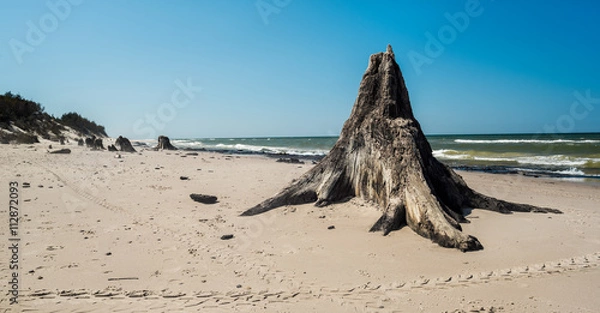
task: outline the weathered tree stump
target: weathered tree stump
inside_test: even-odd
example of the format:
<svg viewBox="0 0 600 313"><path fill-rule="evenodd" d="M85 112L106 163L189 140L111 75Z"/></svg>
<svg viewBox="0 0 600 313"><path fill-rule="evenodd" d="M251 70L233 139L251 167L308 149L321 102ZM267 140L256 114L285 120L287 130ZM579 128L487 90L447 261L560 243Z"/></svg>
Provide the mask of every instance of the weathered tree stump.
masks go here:
<svg viewBox="0 0 600 313"><path fill-rule="evenodd" d="M158 145L153 149L156 150L179 150L171 144L169 138L161 135L161 136L158 137Z"/></svg>
<svg viewBox="0 0 600 313"><path fill-rule="evenodd" d="M483 248L478 239L463 233L459 223L468 222L463 215L463 208L480 208L502 213L525 212L562 213L557 210L507 202L483 195L469 188L459 175L433 157L431 148L413 114L404 80L392 50L389 45L387 52L371 55L368 67L363 77L351 115L345 123L339 139L330 152L320 163L278 194L244 212L243 216L259 214L284 205L295 205L314 202L316 206L324 206L356 196L376 202L384 213L372 227L370 231L383 231L383 235L407 225L421 236L428 238L444 247L458 248L462 251L478 250Z"/></svg>
<svg viewBox="0 0 600 313"><path fill-rule="evenodd" d="M115 146L119 146L120 150L120 151L125 152L132 152L130 153L136 152L131 143L127 138L120 136L116 139Z"/></svg>
<svg viewBox="0 0 600 313"><path fill-rule="evenodd" d="M94 147L95 137L89 137L85 139L85 143L88 148L92 148Z"/></svg>
<svg viewBox="0 0 600 313"><path fill-rule="evenodd" d="M94 145L93 149L102 150L104 150L105 149L103 145L103 140L100 138L96 138L94 141Z"/></svg>

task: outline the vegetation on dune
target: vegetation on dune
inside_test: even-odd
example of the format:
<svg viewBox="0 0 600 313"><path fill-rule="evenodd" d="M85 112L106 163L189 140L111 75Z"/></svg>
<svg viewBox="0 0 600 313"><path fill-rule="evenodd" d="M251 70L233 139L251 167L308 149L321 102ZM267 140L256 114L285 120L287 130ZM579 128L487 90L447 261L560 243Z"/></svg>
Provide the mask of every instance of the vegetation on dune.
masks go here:
<svg viewBox="0 0 600 313"><path fill-rule="evenodd" d="M83 136L86 135L107 136L104 127L73 112L65 114L59 119L55 118L44 111L44 107L40 104L34 101L23 98L21 95L8 92L0 96L0 129L5 130L0 133L0 142L5 143L15 141L18 143L34 143L39 142L38 135L47 140L59 140L63 137L61 133L67 129L63 126L68 126L72 128Z"/></svg>
<svg viewBox="0 0 600 313"><path fill-rule="evenodd" d="M89 120L74 112L70 112L62 115L60 121L63 125L68 126L81 133L87 135L98 135L107 136L104 126L99 125L94 122Z"/></svg>

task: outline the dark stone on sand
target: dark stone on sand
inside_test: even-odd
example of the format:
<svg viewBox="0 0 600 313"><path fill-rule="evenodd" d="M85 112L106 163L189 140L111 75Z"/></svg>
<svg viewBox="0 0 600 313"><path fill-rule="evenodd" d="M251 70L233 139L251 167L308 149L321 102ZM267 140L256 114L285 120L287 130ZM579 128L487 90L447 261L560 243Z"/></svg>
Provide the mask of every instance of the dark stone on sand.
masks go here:
<svg viewBox="0 0 600 313"><path fill-rule="evenodd" d="M228 234L221 236L220 240L221 239L222 240L229 240L233 238L235 236L232 234Z"/></svg>
<svg viewBox="0 0 600 313"><path fill-rule="evenodd" d="M213 204L217 202L217 198L216 196L200 194L190 194L190 198L197 202L203 203L206 204Z"/></svg>
<svg viewBox="0 0 600 313"><path fill-rule="evenodd" d="M71 152L71 150L69 149L61 149L59 150L51 151L50 154L70 154Z"/></svg>
<svg viewBox="0 0 600 313"><path fill-rule="evenodd" d="M189 177L185 176L180 176L180 180L189 180Z"/></svg>
<svg viewBox="0 0 600 313"><path fill-rule="evenodd" d="M78 146L82 146L86 143L85 142L84 140L80 138L79 140L78 138Z"/></svg>
<svg viewBox="0 0 600 313"><path fill-rule="evenodd" d="M107 147L108 151L115 152L119 150L114 146L116 145L110 145Z"/></svg>
<svg viewBox="0 0 600 313"><path fill-rule="evenodd" d="M198 156L198 153L196 152L189 152L187 153L186 154L186 155L193 156Z"/></svg>
<svg viewBox="0 0 600 313"><path fill-rule="evenodd" d="M127 152L136 152L131 143L127 138L120 136L116 139L115 146L119 146L120 147L120 151Z"/></svg>
<svg viewBox="0 0 600 313"><path fill-rule="evenodd" d="M297 158L279 158L278 160L277 158L277 162L285 163L296 164L303 164L305 163Z"/></svg>
<svg viewBox="0 0 600 313"><path fill-rule="evenodd" d="M169 138L161 135L161 136L158 137L158 145L153 149L156 150L177 150L177 148L172 145Z"/></svg>
<svg viewBox="0 0 600 313"><path fill-rule="evenodd" d="M327 229L331 230L336 228L334 227L336 226L332 225L327 228Z"/></svg>

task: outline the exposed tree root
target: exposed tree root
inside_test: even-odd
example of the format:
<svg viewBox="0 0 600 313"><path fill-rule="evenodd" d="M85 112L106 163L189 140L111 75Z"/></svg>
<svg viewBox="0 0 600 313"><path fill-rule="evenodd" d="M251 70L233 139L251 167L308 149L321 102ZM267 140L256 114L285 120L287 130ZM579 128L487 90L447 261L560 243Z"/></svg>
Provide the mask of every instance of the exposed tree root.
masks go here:
<svg viewBox="0 0 600 313"><path fill-rule="evenodd" d="M244 212L243 217L259 214L284 205L294 205L314 202L318 206L324 206L355 196L376 202L384 212L372 227L370 231L382 231L385 235L406 225L422 236L428 238L442 246L468 251L484 249L476 237L462 233L460 223L468 222L463 215L463 208L478 208L504 213L521 212L562 213L557 210L512 203L485 196L470 189L459 175L433 157L430 146L413 114L403 78L389 46L387 52L372 55L366 72L361 83L358 96L351 115L344 125L340 138L327 156L317 165L295 182L273 197Z"/></svg>

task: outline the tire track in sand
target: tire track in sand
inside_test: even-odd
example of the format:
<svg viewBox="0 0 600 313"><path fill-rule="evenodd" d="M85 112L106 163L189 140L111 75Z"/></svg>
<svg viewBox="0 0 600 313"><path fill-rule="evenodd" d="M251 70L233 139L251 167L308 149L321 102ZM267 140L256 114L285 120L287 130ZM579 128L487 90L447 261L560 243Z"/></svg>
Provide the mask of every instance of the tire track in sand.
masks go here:
<svg viewBox="0 0 600 313"><path fill-rule="evenodd" d="M137 303L130 307L137 312L153 312L158 309L178 309L189 311L219 308L230 309L250 308L268 303L295 303L308 300L323 299L349 305L360 303L368 308L380 310L385 309L388 302L392 302L405 294L422 290L442 289L458 287L466 287L498 281L508 281L581 271L597 270L600 263L600 251L582 256L511 268L473 273L467 273L444 277L421 278L404 282L393 283L385 285L368 283L351 288L302 288L291 291L275 291L265 290L257 292L246 290L235 290L227 292L205 291L176 292L144 290L127 290L111 287L100 290L79 289L75 290L37 290L23 296L23 308L34 308L43 303L59 303L67 301L86 301L86 305L100 305L104 308L116 308L127 303Z"/></svg>

